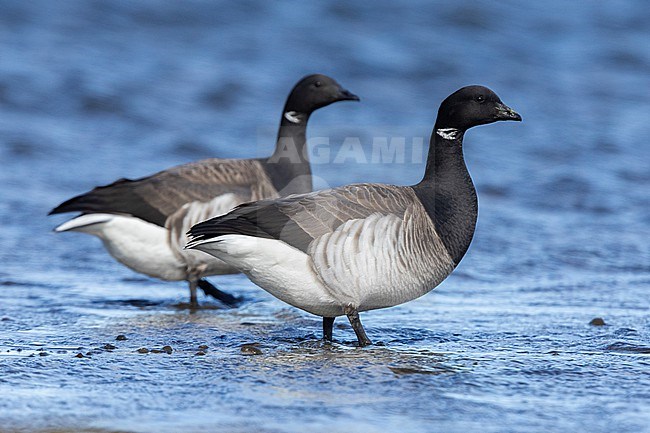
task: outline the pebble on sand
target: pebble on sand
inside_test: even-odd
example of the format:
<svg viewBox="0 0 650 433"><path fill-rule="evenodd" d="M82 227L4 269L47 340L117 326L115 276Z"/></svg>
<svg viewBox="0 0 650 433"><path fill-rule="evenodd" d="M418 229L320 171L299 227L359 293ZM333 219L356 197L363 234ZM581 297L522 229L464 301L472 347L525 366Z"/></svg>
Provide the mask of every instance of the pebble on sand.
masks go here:
<svg viewBox="0 0 650 433"><path fill-rule="evenodd" d="M260 355L264 352L255 346L259 345L259 343L258 343L254 343L250 344L245 344L241 346L241 353L244 355Z"/></svg>
<svg viewBox="0 0 650 433"><path fill-rule="evenodd" d="M606 325L605 320L599 317L595 317L597 318L592 319L589 324L593 326L604 326Z"/></svg>

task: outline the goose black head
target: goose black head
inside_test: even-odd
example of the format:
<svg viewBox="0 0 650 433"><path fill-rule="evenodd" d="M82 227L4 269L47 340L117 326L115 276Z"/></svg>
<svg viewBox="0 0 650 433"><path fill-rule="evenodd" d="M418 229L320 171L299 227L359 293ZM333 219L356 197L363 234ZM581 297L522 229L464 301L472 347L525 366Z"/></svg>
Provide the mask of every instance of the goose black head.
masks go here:
<svg viewBox="0 0 650 433"><path fill-rule="evenodd" d="M483 86L474 85L461 88L452 94L443 101L438 112L438 117L436 121L436 130L440 130L453 129L463 131L475 126L492 123L498 121L506 120L521 121L521 116L503 103L497 95L491 90Z"/></svg>
<svg viewBox="0 0 650 433"><path fill-rule="evenodd" d="M345 89L333 79L327 76L320 74L313 74L303 78L295 85L288 98L285 107L285 116L292 122L291 118L300 119L295 115L309 115L314 111L338 101L352 100L353 101L359 101L359 97Z"/></svg>

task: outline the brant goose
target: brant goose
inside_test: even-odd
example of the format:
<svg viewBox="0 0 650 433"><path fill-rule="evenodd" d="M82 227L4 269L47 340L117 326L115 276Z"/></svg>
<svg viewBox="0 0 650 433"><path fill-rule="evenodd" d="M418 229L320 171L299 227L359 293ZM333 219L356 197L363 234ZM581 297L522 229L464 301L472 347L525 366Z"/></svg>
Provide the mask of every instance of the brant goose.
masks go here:
<svg viewBox="0 0 650 433"><path fill-rule="evenodd" d="M185 280L189 282L191 306L197 306L196 286L226 304L235 305L238 300L233 296L221 291L205 280L204 276L236 273L235 268L205 253L183 249L186 240L185 233L193 225L212 217L223 214L244 202L312 191L311 171L306 148L306 128L311 112L335 102L346 100L360 100L357 96L344 89L332 78L318 74L304 77L295 86L289 95L284 107L274 154L268 158L239 160L227 159L208 159L174 167L137 180L121 179L109 185L95 188L89 192L70 199L53 209L50 214L81 211L81 215L58 226L55 232L76 231L98 236L110 254L121 263L135 271L164 280L174 281Z"/></svg>
<svg viewBox="0 0 650 433"><path fill-rule="evenodd" d="M324 340L331 340L334 317L347 315L361 347L371 344L359 319L359 312L398 305L426 294L447 277L459 263L471 243L477 217L477 195L463 158L462 142L465 131L471 127L503 120L521 120L521 116L505 105L493 91L483 86L467 86L450 95L441 104L431 139L425 174L421 182L412 186L398 186L378 184L356 184L310 193L243 204L227 214L195 225L189 232L187 247L207 252L245 273L253 282L285 302L323 318Z"/></svg>

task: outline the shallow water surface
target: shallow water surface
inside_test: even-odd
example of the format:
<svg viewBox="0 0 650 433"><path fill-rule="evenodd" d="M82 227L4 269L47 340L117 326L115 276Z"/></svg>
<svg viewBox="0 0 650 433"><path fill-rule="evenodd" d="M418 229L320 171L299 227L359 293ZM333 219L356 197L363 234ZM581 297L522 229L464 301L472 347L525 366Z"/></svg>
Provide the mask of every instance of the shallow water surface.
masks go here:
<svg viewBox="0 0 650 433"><path fill-rule="evenodd" d="M109 432L189 431L268 432L467 432L546 431L650 432L650 174L650 102L646 93L650 85L650 7L642 1L523 4L519 2L411 2L408 7L383 1L355 5L342 1L297 6L253 0L215 6L213 2L0 1L0 219L0 431L41 432L76 431ZM363 181L409 184L417 181L423 170L423 157L370 163L376 138L403 138L408 156L417 153L419 139L426 144L440 99L462 85L480 83L490 86L525 119L521 124L505 123L476 128L465 136L466 159L479 193L480 213L475 240L459 268L432 293L403 306L361 314L373 347L356 349L354 334L344 319L336 320L333 345L321 343L321 320L283 304L236 274L211 280L246 300L240 308L230 310L204 297L200 311L188 310L185 283L166 283L139 276L113 261L95 239L79 234L54 235L50 230L66 216L44 216L62 200L118 178L143 176L165 167L210 156L245 157L269 154L285 94L299 77L310 72L326 72L362 98L361 103L338 103L312 116L309 132L330 155L313 166L319 187ZM603 327L589 323L602 317Z"/></svg>

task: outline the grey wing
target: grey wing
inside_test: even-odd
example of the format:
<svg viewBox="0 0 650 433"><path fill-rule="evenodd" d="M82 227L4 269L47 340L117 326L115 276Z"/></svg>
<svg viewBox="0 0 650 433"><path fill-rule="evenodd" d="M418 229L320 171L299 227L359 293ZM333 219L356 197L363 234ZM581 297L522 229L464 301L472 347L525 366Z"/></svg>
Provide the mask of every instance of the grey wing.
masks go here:
<svg viewBox="0 0 650 433"><path fill-rule="evenodd" d="M406 188L387 185L371 184L355 184L343 187L273 200L263 200L242 205L226 215L209 220L195 226L189 231L193 243L228 234L240 234L280 240L307 253L312 241L328 233L332 233L340 226L351 220L364 219L373 214L394 215L401 220L412 199Z"/></svg>
<svg viewBox="0 0 650 433"><path fill-rule="evenodd" d="M275 191L257 160L232 160L210 159L194 163L178 166L138 180L121 179L109 185L98 187L89 192L70 199L52 210L50 214L78 211L86 213L96 213L100 212L129 214L164 227L167 218L187 203L196 202L206 202L220 195L233 193L245 200L273 196Z"/></svg>

